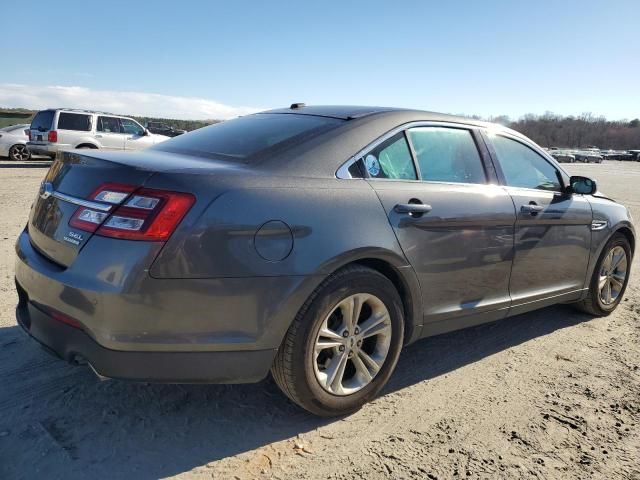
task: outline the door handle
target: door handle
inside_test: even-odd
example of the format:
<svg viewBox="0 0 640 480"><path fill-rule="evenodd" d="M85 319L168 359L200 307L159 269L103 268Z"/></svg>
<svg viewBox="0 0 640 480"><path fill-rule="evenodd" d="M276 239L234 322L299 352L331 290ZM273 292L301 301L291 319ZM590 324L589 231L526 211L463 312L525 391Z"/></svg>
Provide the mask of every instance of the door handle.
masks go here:
<svg viewBox="0 0 640 480"><path fill-rule="evenodd" d="M95 138L102 138L103 136L99 134L97 134L96 133Z"/></svg>
<svg viewBox="0 0 640 480"><path fill-rule="evenodd" d="M394 210L396 213L405 214L422 214L430 212L432 208L429 204L415 203L409 203L407 204L399 204L395 205Z"/></svg>
<svg viewBox="0 0 640 480"><path fill-rule="evenodd" d="M527 213L533 216L537 215L539 212L543 211L544 207L540 205L538 205L534 203L530 203L530 204L521 206L521 212L527 214Z"/></svg>

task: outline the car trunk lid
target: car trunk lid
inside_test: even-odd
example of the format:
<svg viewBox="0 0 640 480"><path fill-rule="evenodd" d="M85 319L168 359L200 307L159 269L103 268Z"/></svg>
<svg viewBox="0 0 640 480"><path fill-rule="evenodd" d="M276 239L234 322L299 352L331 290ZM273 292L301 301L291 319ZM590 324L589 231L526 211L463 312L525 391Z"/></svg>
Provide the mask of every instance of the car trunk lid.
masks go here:
<svg viewBox="0 0 640 480"><path fill-rule="evenodd" d="M71 264L93 233L70 226L70 221L78 209L87 206L96 211L108 213L120 202L108 198L97 201L91 197L104 184L125 184L132 187L142 186L149 177L153 175L153 171L136 168L135 166L71 152L65 152L52 165L40 188L31 210L28 225L31 241L35 248L51 260L67 268Z"/></svg>

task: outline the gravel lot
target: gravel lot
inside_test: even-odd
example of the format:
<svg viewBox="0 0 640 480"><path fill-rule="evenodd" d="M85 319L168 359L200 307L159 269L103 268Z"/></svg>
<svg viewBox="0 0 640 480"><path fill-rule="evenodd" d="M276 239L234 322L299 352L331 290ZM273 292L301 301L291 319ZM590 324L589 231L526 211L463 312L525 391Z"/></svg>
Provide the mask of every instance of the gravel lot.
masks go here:
<svg viewBox="0 0 640 480"><path fill-rule="evenodd" d="M115 381L101 382L86 368L72 367L49 356L21 332L14 319L13 246L46 169L45 162L16 163L0 161L0 462L0 478L122 478L152 479L161 477L206 478L573 478L640 479L640 263L636 260L626 297L616 312L607 318L593 319L566 306L553 307L488 325L424 340L407 348L385 394L359 412L344 419L325 420L311 417L288 402L269 379L257 385L219 386L185 386L134 384ZM640 163L606 162L602 164L568 165L568 171L596 178L602 190L630 207L636 220L640 218Z"/></svg>

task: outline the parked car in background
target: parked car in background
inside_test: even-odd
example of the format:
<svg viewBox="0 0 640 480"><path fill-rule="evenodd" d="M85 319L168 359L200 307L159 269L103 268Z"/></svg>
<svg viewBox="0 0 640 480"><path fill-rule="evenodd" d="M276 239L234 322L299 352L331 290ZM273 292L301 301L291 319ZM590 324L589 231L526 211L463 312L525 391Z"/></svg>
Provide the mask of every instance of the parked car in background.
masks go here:
<svg viewBox="0 0 640 480"><path fill-rule="evenodd" d="M181 129L177 129L165 123L159 122L155 122L151 121L147 123L146 127L151 133L173 137L186 133L186 130Z"/></svg>
<svg viewBox="0 0 640 480"><path fill-rule="evenodd" d="M574 163L576 160L574 155L570 153L559 150L551 150L550 152L551 156L561 163Z"/></svg>
<svg viewBox="0 0 640 480"><path fill-rule="evenodd" d="M317 415L343 415L354 411L377 395L394 371L402 347L421 338L497 320L558 303L573 303L591 315L609 315L624 298L636 239L628 209L598 192L593 179L568 175L552 157L525 136L498 125L437 113L373 107L305 107L297 103L288 108L249 115L193 131L141 152L64 151L51 166L16 244L17 318L23 329L68 362L89 364L101 376L150 382L256 382L271 374L286 396Z"/></svg>
<svg viewBox="0 0 640 480"><path fill-rule="evenodd" d="M7 157L12 160L17 161L25 161L31 158L30 152L27 146L28 136L25 131L30 126L27 124L21 124L5 127L0 130L0 156Z"/></svg>
<svg viewBox="0 0 640 480"><path fill-rule="evenodd" d="M603 157L599 151L587 150L578 150L574 152L575 159L577 162L590 163L602 163Z"/></svg>
<svg viewBox="0 0 640 480"><path fill-rule="evenodd" d="M30 126L27 145L32 154L38 154L53 157L61 150L76 149L97 149L118 151L131 150L140 150L169 139L169 137L151 133L137 122L131 118L100 112L86 110L64 109L49 109L38 112L34 117Z"/></svg>

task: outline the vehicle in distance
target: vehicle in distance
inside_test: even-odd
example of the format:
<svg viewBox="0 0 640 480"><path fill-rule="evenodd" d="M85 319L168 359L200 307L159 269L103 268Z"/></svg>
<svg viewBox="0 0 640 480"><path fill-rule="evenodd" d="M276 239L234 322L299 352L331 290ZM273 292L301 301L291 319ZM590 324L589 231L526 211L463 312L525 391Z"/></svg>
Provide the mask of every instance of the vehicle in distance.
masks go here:
<svg viewBox="0 0 640 480"><path fill-rule="evenodd" d="M561 163L574 163L576 160L574 155L568 152L563 151L559 150L552 150L550 153L552 157Z"/></svg>
<svg viewBox="0 0 640 480"><path fill-rule="evenodd" d="M186 130L180 129L175 129L174 127L162 122L149 121L146 126L147 130L154 134L163 135L169 137L174 137L186 133Z"/></svg>
<svg viewBox="0 0 640 480"><path fill-rule="evenodd" d="M573 303L593 315L609 315L624 297L636 239L628 209L597 191L594 180L570 175L544 150L514 130L469 119L428 112L368 107L307 107L296 104L291 107L250 115L190 132L140 152L67 151L52 164L16 245L17 318L21 327L59 356L75 363L86 362L102 377L161 382L256 382L271 373L287 397L317 415L342 415L356 410L380 391L394 370L402 347L421 338L500 319L557 303Z"/></svg>
<svg viewBox="0 0 640 480"><path fill-rule="evenodd" d="M28 147L33 154L55 157L58 152L71 149L96 149L117 151L130 150L140 150L151 146L163 141L168 140L167 136L153 134L143 127L136 121L130 118L106 113L85 110L63 109L49 109L38 112L34 117L30 126Z"/></svg>
<svg viewBox="0 0 640 480"><path fill-rule="evenodd" d="M31 155L27 146L28 137L25 131L30 126L27 124L21 124L5 127L0 129L0 156L7 157L11 160L18 161L25 161L30 159Z"/></svg>

